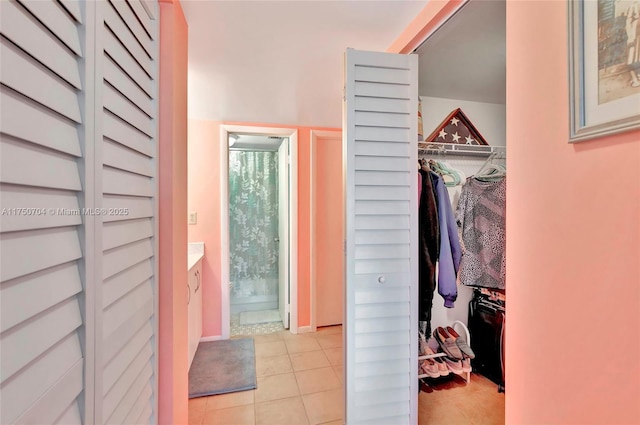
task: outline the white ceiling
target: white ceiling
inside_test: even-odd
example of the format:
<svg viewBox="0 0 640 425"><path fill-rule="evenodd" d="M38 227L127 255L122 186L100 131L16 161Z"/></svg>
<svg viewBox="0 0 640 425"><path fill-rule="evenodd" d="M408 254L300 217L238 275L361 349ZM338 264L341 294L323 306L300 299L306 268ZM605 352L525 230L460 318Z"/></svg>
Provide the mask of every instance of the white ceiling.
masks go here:
<svg viewBox="0 0 640 425"><path fill-rule="evenodd" d="M420 81L419 95L482 102L504 104L506 96L506 0L475 0L469 2L417 50L420 57L419 65Z"/></svg>
<svg viewBox="0 0 640 425"><path fill-rule="evenodd" d="M306 126L341 127L343 71L343 53L347 47L365 50L385 51L425 5L426 1L227 1L182 0L182 5L189 27L189 90L188 113L190 118Z"/></svg>

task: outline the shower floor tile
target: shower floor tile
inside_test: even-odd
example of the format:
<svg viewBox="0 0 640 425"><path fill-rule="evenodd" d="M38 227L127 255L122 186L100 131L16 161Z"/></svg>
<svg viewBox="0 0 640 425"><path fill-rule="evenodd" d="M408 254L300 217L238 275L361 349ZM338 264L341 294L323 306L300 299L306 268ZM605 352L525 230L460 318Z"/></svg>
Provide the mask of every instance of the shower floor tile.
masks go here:
<svg viewBox="0 0 640 425"><path fill-rule="evenodd" d="M231 314L231 336L250 335L267 334L281 331L285 329L282 322L278 318L277 322L264 323L247 325L240 325L240 313Z"/></svg>
<svg viewBox="0 0 640 425"><path fill-rule="evenodd" d="M244 311L240 313L240 324L244 326L245 325L252 325L269 323L281 321L280 314L278 310L262 310L260 311Z"/></svg>

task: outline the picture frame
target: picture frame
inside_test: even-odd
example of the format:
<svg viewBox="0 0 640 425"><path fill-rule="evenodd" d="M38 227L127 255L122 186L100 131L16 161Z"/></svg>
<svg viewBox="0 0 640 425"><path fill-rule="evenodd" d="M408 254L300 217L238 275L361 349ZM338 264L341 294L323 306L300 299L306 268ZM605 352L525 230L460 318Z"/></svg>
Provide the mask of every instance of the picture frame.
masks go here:
<svg viewBox="0 0 640 425"><path fill-rule="evenodd" d="M569 142L573 143L628 131L640 128L640 0L568 0L569 56L569 89L570 121Z"/></svg>

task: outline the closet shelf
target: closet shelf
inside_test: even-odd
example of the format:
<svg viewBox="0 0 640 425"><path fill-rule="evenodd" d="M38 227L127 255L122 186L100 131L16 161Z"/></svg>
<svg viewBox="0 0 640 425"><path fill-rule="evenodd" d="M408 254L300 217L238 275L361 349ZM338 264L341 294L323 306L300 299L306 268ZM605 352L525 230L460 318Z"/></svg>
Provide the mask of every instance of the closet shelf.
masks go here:
<svg viewBox="0 0 640 425"><path fill-rule="evenodd" d="M451 326L460 334L463 334L466 342L470 345L470 335L469 331L467 327L463 322L459 321L454 321ZM443 352L439 352L434 354L429 355L419 356L418 359L419 365L421 360L431 359L440 357L444 357L447 355ZM464 372L459 376L463 376L467 385L471 379L471 371L467 372ZM429 378L433 378L426 374L419 374L417 379ZM456 374L451 371L450 374Z"/></svg>
<svg viewBox="0 0 640 425"><path fill-rule="evenodd" d="M434 154L449 155L472 156L488 157L495 153L506 153L506 147L500 146L476 145L457 144L449 143L429 143L419 142L418 149L419 154Z"/></svg>

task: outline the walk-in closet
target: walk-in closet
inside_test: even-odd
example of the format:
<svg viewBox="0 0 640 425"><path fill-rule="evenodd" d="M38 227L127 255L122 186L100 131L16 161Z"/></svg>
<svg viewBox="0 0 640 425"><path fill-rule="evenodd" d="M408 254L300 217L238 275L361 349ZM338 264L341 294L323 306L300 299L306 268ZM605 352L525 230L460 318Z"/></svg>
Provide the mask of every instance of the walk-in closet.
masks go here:
<svg viewBox="0 0 640 425"><path fill-rule="evenodd" d="M418 424L449 423L504 423L504 359L503 352L506 298L505 248L506 234L506 151L505 1L476 2L471 1L464 6L415 51L419 58L419 94L418 155L420 171L419 226L419 268L418 272L419 314L419 377ZM430 209L427 194L435 198L434 209ZM425 251L422 243L432 243Z"/></svg>
<svg viewBox="0 0 640 425"><path fill-rule="evenodd" d="M504 1L471 1L464 4L420 44L410 56L348 50L346 62L345 124L347 185L346 298L346 423L504 423L504 325L506 321L506 261L505 257L506 213L506 5Z"/></svg>

